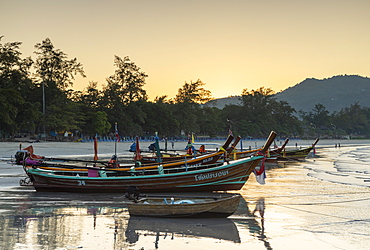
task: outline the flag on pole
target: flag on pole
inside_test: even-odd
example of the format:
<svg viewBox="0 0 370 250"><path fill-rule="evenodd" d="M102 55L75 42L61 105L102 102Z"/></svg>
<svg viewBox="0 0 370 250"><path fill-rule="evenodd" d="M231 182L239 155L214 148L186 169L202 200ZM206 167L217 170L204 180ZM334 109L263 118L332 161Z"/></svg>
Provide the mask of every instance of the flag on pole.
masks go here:
<svg viewBox="0 0 370 250"><path fill-rule="evenodd" d="M229 135L232 136L233 136L232 130L230 128L229 130Z"/></svg>
<svg viewBox="0 0 370 250"><path fill-rule="evenodd" d="M261 165L259 170L256 170L256 169L253 171L256 177L257 182L262 185L265 184L266 173L265 172L265 158L263 158L261 162Z"/></svg>
<svg viewBox="0 0 370 250"><path fill-rule="evenodd" d="M115 124L115 131L116 141L120 142L120 138L118 132L117 121Z"/></svg>

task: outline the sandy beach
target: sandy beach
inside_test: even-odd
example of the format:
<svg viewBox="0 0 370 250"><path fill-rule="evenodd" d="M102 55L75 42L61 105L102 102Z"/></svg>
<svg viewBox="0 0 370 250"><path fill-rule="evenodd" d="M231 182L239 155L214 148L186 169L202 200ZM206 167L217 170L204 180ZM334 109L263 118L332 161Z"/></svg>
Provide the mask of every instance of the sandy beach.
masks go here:
<svg viewBox="0 0 370 250"><path fill-rule="evenodd" d="M316 155L312 155L303 162L292 161L267 165L266 185L258 185L253 174L241 191L237 191L244 196L235 214L226 219L167 219L131 218L122 202L124 194L98 194L38 193L31 187L20 187L19 182L25 175L21 166L12 165L5 161L19 149L19 143L0 143L0 187L0 249L191 249L355 249L368 249L370 245L370 195L369 191L370 181L370 140L348 141L321 140L317 146ZM35 153L48 156L68 156L91 157L94 147L88 143L60 143L42 142L33 144ZM112 154L114 147L111 142L99 143L99 156L109 158ZM313 142L308 140L298 140L289 142L289 147L304 147ZM130 143L119 143L118 148L122 157L131 154L127 151ZM262 146L263 141L243 141L244 148ZM186 142L175 142L176 149L182 149ZM23 143L24 148L30 144Z"/></svg>

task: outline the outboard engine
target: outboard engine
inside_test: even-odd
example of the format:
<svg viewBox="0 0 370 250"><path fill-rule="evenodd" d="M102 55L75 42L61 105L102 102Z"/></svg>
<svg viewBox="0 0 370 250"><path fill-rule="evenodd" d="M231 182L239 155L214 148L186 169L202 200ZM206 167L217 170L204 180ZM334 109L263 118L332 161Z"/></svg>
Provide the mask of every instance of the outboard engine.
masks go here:
<svg viewBox="0 0 370 250"><path fill-rule="evenodd" d="M15 157L15 161L17 165L22 165L22 164L29 155L29 152L26 150L20 150L16 152Z"/></svg>
<svg viewBox="0 0 370 250"><path fill-rule="evenodd" d="M131 186L126 189L125 197L129 199L130 200L134 200L134 201L138 199L140 195L139 189L135 186Z"/></svg>

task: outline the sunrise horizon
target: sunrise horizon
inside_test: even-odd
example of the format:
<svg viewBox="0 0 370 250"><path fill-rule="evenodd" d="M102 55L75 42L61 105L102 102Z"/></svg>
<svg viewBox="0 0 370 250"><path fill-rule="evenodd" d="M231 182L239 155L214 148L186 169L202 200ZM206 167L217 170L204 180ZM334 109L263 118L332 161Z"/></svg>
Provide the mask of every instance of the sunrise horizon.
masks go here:
<svg viewBox="0 0 370 250"><path fill-rule="evenodd" d="M277 1L269 0L261 2L241 0L226 1L222 0L210 0L175 2L167 0L155 1L119 1L109 0L102 2L97 0L52 2L44 0L28 1L15 1L5 0L0 3L0 21L4 24L0 34L2 43L20 41L22 57L30 56L35 60L34 45L49 38L56 49L63 51L69 59L76 58L83 66L87 78L77 76L72 89L82 91L91 82L97 82L100 90L105 83L107 78L115 73L114 56L122 58L126 56L148 75L144 86L150 101L159 96L167 95L170 99L175 97L179 89L187 82L201 80L214 98L222 98L241 94L244 89L250 90L265 87L279 92L295 85L309 78L323 79L338 75L351 75L370 76L370 70L368 66L370 35L366 30L370 19L370 1L360 0L353 1L315 0L310 2L289 0Z"/></svg>

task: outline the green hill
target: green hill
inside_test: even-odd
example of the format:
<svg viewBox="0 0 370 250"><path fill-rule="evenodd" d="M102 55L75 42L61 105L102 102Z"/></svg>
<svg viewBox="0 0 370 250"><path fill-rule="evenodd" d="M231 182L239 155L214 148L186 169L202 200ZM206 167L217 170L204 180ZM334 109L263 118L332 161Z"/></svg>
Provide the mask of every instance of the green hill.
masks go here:
<svg viewBox="0 0 370 250"><path fill-rule="evenodd" d="M288 102L290 106L296 109L296 111L302 110L307 112L312 111L316 104L322 104L330 112L339 111L343 108L348 107L352 104L357 103L361 106L366 107L370 107L370 78L354 75L343 75L341 76L335 76L325 79L308 78L292 87L290 87L281 92L278 93L274 96L279 100L283 100ZM225 105L232 104L240 104L239 96L234 96L232 97L216 99L211 101L205 105L222 109Z"/></svg>
<svg viewBox="0 0 370 250"><path fill-rule="evenodd" d="M336 76L326 79L321 80L313 78L307 79L300 83L281 92L276 94L276 98L279 100L286 100L291 106L297 110L310 111L319 103L325 106L327 110L331 112L335 111L339 111L343 108L348 107L356 102L361 106L370 107L370 78L353 75L346 75L342 76Z"/></svg>

